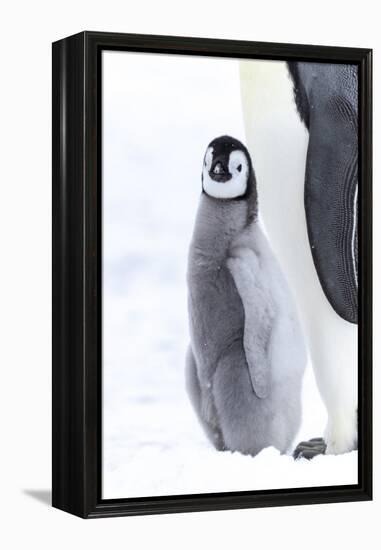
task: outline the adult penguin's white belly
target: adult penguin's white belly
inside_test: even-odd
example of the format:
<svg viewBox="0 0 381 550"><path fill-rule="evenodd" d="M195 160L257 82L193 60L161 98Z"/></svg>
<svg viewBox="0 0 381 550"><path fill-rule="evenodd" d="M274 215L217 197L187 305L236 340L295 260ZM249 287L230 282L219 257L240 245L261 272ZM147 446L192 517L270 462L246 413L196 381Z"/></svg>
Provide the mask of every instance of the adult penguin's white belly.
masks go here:
<svg viewBox="0 0 381 550"><path fill-rule="evenodd" d="M314 264L308 238L304 202L305 165L309 135L298 115L293 96L293 90L286 63L274 61L241 61L240 66L241 92L247 143L255 167L258 189L259 211L271 244L279 260L293 292L306 338L318 387L328 412L328 422L324 438L327 444L327 453L337 454L353 450L357 445L357 326L342 319L332 308L323 291Z"/></svg>

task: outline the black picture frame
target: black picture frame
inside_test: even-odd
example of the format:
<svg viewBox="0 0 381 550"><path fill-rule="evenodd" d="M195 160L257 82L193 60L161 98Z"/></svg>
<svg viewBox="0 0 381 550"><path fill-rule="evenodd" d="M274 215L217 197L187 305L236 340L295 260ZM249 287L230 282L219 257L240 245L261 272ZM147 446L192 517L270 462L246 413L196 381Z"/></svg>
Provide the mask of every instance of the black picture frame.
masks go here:
<svg viewBox="0 0 381 550"><path fill-rule="evenodd" d="M372 498L372 193L372 50L366 49L268 43L181 37L92 32L83 32L53 43L53 147L53 432L53 506L84 518L306 504L368 500ZM102 369L101 330L102 326L101 189L101 80L102 76L101 53L105 50L229 57L248 59L298 60L357 64L359 72L359 281L359 408L358 485L208 494L101 500L102 455L101 395Z"/></svg>

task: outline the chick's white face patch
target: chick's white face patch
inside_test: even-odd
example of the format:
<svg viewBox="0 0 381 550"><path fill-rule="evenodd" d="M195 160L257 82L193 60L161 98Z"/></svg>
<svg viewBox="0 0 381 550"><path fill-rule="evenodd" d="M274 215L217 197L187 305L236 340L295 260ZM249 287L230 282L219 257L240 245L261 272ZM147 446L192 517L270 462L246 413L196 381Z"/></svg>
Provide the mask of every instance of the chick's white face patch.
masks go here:
<svg viewBox="0 0 381 550"><path fill-rule="evenodd" d="M213 147L208 147L208 148L205 155L204 161L204 165L203 170L209 171L211 168L212 163L213 159L213 151L214 151Z"/></svg>
<svg viewBox="0 0 381 550"><path fill-rule="evenodd" d="M243 151L235 150L230 154L228 166L231 177L228 181L222 182L216 181L210 177L209 173L213 160L213 149L211 146L207 151L205 156L203 170L203 190L211 197L223 199L232 199L243 195L246 191L249 172L249 166L246 156Z"/></svg>

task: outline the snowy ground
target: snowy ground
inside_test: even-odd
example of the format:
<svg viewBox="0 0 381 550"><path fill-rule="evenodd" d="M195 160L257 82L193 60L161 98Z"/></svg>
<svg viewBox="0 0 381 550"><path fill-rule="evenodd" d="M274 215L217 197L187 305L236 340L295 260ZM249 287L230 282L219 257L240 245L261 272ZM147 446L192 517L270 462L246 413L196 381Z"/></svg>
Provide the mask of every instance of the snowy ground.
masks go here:
<svg viewBox="0 0 381 550"><path fill-rule="evenodd" d="M357 452L335 457L321 456L310 462L303 460L296 462L289 456L282 456L274 449L266 449L255 458L229 452L219 453L211 447L198 424L184 389L184 358L188 340L185 274L188 247L201 186L200 178L202 158L208 141L219 135L228 133L244 141L239 92L238 69L236 61L161 57L124 53L108 52L104 54L104 330L103 416L104 440L103 498L112 498L347 484L357 483ZM303 396L303 424L296 440L322 435L326 417L309 365L305 378Z"/></svg>
<svg viewBox="0 0 381 550"><path fill-rule="evenodd" d="M142 373L129 377L126 388L120 388L121 380L126 381L126 376L121 375L115 384L108 384L108 392L114 396L113 405L109 404L105 412L104 483L104 497L109 498L162 495L298 487L347 484L356 483L357 452L336 457L320 456L311 461L302 460L295 462L291 456L282 456L273 448L265 449L255 458L229 452L217 452L210 446L195 418L183 389L183 353L179 357L179 373L160 363L154 373ZM306 376L304 400L305 420L299 438L321 435L324 424L324 412L320 409L311 371ZM318 430L307 427L320 426ZM315 417L314 412L322 413Z"/></svg>

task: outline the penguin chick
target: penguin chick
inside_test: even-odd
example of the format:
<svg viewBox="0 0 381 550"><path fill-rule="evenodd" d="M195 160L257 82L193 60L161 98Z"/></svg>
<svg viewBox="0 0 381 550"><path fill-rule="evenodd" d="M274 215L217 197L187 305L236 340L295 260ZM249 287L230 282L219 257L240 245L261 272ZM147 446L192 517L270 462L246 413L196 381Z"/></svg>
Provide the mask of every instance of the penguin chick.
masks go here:
<svg viewBox="0 0 381 550"><path fill-rule="evenodd" d="M301 392L303 375L307 359L303 337L292 298L285 279L258 222L256 180L249 153L242 143L230 136L222 136L212 141L207 148L202 168L202 192L189 252L187 273L190 340L186 361L186 385L191 402L208 438L218 450L228 450L255 455L265 447L273 446L283 452L289 451L301 423Z"/></svg>

